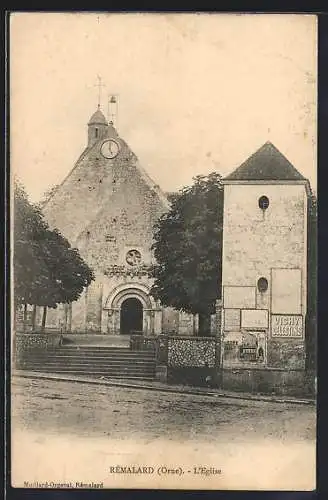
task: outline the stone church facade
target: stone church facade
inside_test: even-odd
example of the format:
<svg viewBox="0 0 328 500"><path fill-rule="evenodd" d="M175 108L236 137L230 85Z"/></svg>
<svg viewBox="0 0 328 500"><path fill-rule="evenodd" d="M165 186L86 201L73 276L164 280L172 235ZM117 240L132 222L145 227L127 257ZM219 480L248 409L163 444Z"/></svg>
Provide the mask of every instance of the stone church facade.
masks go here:
<svg viewBox="0 0 328 500"><path fill-rule="evenodd" d="M164 307L150 295L153 281L149 271L155 262L152 250L154 224L170 207L167 197L150 178L140 164L137 157L98 108L89 121L87 145L70 173L56 190L43 208L44 215L50 226L59 230L79 252L95 273L95 281L84 291L79 300L69 305L59 305L57 309L48 309L46 328L75 333L95 333L112 335L142 333L148 336L171 333L185 335L198 335L197 317ZM225 367L252 366L302 368L305 360L305 331L307 284L307 210L308 182L271 143L267 143L224 179L223 251L222 256L222 361ZM217 322L213 315L210 334L216 334Z"/></svg>
<svg viewBox="0 0 328 500"><path fill-rule="evenodd" d="M155 262L151 247L153 240L153 227L158 218L169 209L169 203L163 192L149 177L128 145L118 134L112 123L108 123L99 107L88 122L88 143L71 172L58 187L42 209L50 228L57 228L80 253L82 257L95 272L95 280L82 295L79 300L68 305L48 310L46 327L74 333L129 334L138 332L148 336L172 332L191 335L198 326L194 317L161 306L150 294L152 279L149 275L150 266Z"/></svg>

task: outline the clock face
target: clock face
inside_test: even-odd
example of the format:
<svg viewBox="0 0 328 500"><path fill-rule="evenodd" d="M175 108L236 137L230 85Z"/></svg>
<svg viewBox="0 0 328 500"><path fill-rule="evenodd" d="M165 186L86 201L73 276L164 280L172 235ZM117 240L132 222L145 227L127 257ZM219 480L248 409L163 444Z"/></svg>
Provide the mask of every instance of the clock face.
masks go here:
<svg viewBox="0 0 328 500"><path fill-rule="evenodd" d="M105 158L110 159L115 158L119 152L120 148L118 142L112 139L111 139L104 141L101 147L101 153Z"/></svg>

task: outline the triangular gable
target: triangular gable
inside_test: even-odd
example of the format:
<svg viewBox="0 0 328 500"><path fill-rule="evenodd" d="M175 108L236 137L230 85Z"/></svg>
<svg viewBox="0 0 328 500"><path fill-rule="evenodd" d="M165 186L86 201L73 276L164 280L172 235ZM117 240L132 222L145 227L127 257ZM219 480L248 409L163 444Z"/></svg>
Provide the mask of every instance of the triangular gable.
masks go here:
<svg viewBox="0 0 328 500"><path fill-rule="evenodd" d="M75 244L80 235L101 213L112 197L113 189L112 168L97 152L103 140L102 139L82 153L72 170L43 207L45 217L52 228L57 228L69 240L71 244ZM117 160L123 170L129 166L133 167L135 174L139 174L145 185L156 197L164 212L169 210L170 204L163 192L152 180L140 164L136 156L122 139L116 135L115 139L119 141L121 146L121 157ZM114 135L112 129L110 136Z"/></svg>

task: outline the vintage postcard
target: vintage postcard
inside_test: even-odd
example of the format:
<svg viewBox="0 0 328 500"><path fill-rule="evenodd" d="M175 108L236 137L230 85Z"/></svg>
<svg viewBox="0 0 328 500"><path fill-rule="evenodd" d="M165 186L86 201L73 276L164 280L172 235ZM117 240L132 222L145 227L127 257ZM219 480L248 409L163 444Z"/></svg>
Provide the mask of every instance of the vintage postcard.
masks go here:
<svg viewBox="0 0 328 500"><path fill-rule="evenodd" d="M12 258L11 413L11 481L13 487L51 489L94 489L129 488L223 490L314 490L316 486L316 366L317 70L317 18L313 15L170 13L15 12L10 15L10 142Z"/></svg>

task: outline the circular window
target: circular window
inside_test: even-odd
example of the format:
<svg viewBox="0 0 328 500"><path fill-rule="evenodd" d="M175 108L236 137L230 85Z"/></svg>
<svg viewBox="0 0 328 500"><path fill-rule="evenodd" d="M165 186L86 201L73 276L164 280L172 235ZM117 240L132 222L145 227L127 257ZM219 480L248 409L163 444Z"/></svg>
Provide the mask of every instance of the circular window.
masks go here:
<svg viewBox="0 0 328 500"><path fill-rule="evenodd" d="M269 206L269 200L267 196L261 196L258 201L259 206L262 210L266 210Z"/></svg>
<svg viewBox="0 0 328 500"><path fill-rule="evenodd" d="M267 291L268 287L268 282L266 278L264 277L262 277L258 279L257 285L259 292L261 292L262 293Z"/></svg>
<svg viewBox="0 0 328 500"><path fill-rule="evenodd" d="M131 266L137 266L141 261L141 254L138 250L132 249L134 250L129 250L126 255L126 262Z"/></svg>

